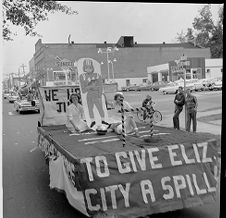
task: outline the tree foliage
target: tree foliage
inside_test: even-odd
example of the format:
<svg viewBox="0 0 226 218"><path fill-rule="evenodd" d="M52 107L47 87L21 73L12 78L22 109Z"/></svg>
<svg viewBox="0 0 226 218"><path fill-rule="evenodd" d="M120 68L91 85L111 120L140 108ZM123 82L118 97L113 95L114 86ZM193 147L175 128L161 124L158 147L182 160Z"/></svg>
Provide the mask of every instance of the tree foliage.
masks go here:
<svg viewBox="0 0 226 218"><path fill-rule="evenodd" d="M219 10L218 15L218 19L217 24L214 24L211 11L210 12L211 6L209 5L205 5L199 12L199 16L195 17L194 20L192 24L193 28L187 28L187 33L182 32L178 34L177 35L176 39L180 42L192 42L196 45L207 48L208 46L210 49L212 58L219 58L223 56L223 5Z"/></svg>
<svg viewBox="0 0 226 218"><path fill-rule="evenodd" d="M3 5L2 9L3 13L3 40L13 40L12 36L17 34L12 32L11 24L22 27L25 31L25 34L31 36L35 36L39 35L35 30L36 25L41 21L48 20L48 13L62 12L69 15L78 14L78 12L73 10L69 7L61 4L56 1L36 0L3 0Z"/></svg>

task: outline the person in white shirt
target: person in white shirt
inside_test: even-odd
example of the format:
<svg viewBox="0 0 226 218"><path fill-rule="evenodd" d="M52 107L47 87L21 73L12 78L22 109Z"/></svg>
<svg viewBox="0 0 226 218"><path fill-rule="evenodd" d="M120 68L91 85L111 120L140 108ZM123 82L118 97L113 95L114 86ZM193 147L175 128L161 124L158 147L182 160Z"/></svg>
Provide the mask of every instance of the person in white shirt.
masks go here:
<svg viewBox="0 0 226 218"><path fill-rule="evenodd" d="M121 134L122 130L122 126L121 109L121 99L124 99L123 93L119 92L117 92L114 97L114 102L112 103L108 103L113 109L110 110L109 113L112 117L114 120L110 127L111 128L118 134ZM133 112L125 112L124 115L125 129L125 133L127 134L135 132L135 134L138 138L139 136L139 134L137 126L135 120L134 122ZM128 102L123 100L123 103L124 109L133 109L133 108Z"/></svg>
<svg viewBox="0 0 226 218"><path fill-rule="evenodd" d="M89 130L89 128L86 122L85 123L85 118L83 108L81 104L80 105L78 101L79 97L78 94L74 93L72 93L69 99L71 104L67 107L67 119L66 126L70 132L74 133L77 132L82 132L86 130Z"/></svg>

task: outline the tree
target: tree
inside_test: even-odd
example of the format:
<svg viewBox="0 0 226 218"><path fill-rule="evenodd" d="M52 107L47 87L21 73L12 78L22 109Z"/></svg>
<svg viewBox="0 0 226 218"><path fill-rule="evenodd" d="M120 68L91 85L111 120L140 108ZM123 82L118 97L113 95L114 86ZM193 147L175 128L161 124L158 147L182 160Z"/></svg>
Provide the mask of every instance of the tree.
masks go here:
<svg viewBox="0 0 226 218"><path fill-rule="evenodd" d="M188 33L184 33L182 30L181 33L177 33L177 35L176 40L182 43L189 42L194 42L195 36L194 38L193 31L190 27L189 29L188 27L187 32Z"/></svg>
<svg viewBox="0 0 226 218"><path fill-rule="evenodd" d="M206 5L199 11L200 13L199 17L197 17L195 18L193 24L192 22L193 27L197 32L196 39L196 43L202 46L203 47L208 47L210 44L210 38L212 35L214 28L214 23L212 19L212 15L211 10L210 12L211 7L210 5Z"/></svg>
<svg viewBox="0 0 226 218"><path fill-rule="evenodd" d="M219 9L219 19L216 26L215 27L213 31L211 39L210 38L211 46L210 46L212 58L222 58L223 56L223 7Z"/></svg>
<svg viewBox="0 0 226 218"><path fill-rule="evenodd" d="M195 17L193 23L192 22L193 28L189 28L188 27L186 35L185 33L181 34L177 34L177 38L176 36L177 41L182 42L194 42L194 44L198 45L205 48L209 47L211 52L211 57L214 58L218 58L222 57L223 53L223 7L220 7L218 14L219 15L219 19L216 25L214 24L211 11L210 12L211 6L209 5L205 5L199 12L199 16Z"/></svg>
<svg viewBox="0 0 226 218"><path fill-rule="evenodd" d="M78 14L78 12L73 10L69 7L61 4L56 1L34 0L3 0L3 5L2 9L3 15L3 40L13 40L12 35L17 35L11 31L11 25L21 26L25 31L25 35L34 36L40 35L35 31L35 27L37 23L43 21L48 20L48 13L62 12L70 15L74 14Z"/></svg>

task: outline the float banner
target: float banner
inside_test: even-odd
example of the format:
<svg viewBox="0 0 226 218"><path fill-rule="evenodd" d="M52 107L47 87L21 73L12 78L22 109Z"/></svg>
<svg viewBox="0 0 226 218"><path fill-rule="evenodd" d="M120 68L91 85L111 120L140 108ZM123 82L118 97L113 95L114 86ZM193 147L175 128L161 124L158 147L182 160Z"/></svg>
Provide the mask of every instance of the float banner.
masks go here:
<svg viewBox="0 0 226 218"><path fill-rule="evenodd" d="M66 124L67 118L67 113L66 115L67 107L69 104L69 98L72 93L78 93L80 96L80 90L78 86L57 86L55 87L40 87L39 90L40 107L41 121L41 125L44 126L58 125L62 125Z"/></svg>
<svg viewBox="0 0 226 218"><path fill-rule="evenodd" d="M214 176L214 168L217 164L216 159L216 140L210 140L206 142L192 144L188 143L169 145L158 147L150 147L141 149L126 151L120 151L113 154L108 153L103 155L86 157L79 159L83 169L82 187L88 213L92 215L100 211L108 213L114 213L121 217L133 217L169 211L201 205L205 203L213 202L215 198L217 182Z"/></svg>

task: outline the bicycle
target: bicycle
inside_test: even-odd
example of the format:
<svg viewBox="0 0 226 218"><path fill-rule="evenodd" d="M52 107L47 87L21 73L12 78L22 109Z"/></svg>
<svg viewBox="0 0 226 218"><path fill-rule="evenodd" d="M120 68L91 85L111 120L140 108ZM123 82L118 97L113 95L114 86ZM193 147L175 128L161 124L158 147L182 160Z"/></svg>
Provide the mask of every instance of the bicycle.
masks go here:
<svg viewBox="0 0 226 218"><path fill-rule="evenodd" d="M151 121L151 117L153 117L153 122L156 123L160 122L162 119L162 115L160 111L156 110L153 109L153 107L151 108L150 109L145 111L146 110L141 110L137 112L138 119L143 122L146 123L150 123Z"/></svg>

